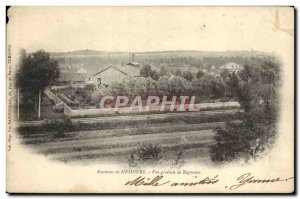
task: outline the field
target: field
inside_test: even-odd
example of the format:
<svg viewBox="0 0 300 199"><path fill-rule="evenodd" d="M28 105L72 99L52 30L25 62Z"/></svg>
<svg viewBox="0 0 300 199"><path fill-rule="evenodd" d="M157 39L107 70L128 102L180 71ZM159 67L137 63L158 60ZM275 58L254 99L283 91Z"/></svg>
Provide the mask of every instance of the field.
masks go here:
<svg viewBox="0 0 300 199"><path fill-rule="evenodd" d="M81 118L69 120L69 123L55 122L48 124L39 124L39 126L25 126L19 128L19 134L23 144L27 145L37 153L43 154L53 160L65 161L66 162L83 161L86 163L94 161L105 162L111 161L116 162L128 163L133 152L138 150L139 146L143 144L149 144L158 145L162 148L161 157L166 162L175 161L180 153L180 158L186 161L197 161L206 163L210 162L209 146L214 143L215 129L225 124L225 121L238 120L237 113L238 109L230 110L206 111L197 113L178 113L126 116L116 116L100 118Z"/></svg>

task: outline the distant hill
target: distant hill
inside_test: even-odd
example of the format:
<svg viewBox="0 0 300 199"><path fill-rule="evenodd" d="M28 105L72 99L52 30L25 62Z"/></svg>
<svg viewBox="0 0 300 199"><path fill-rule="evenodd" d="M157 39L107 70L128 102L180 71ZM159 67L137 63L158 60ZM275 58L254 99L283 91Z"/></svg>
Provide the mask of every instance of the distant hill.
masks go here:
<svg viewBox="0 0 300 199"><path fill-rule="evenodd" d="M211 67L213 65L217 68L226 63L231 62L235 62L242 65L251 59L263 58L273 56L264 52L254 51L222 51L218 52L202 51L190 51L186 50L166 51L138 52L104 51L100 51L85 49L87 50L81 50L66 52L51 52L51 56L58 61L60 68L79 68L81 67L85 69L90 73L95 73L104 68L113 65L117 66L124 65L133 60L140 63L141 65L150 64L156 69L164 67L168 70L185 70L191 67L194 67L198 69Z"/></svg>
<svg viewBox="0 0 300 199"><path fill-rule="evenodd" d="M98 56L109 54L109 53L114 54L127 54L130 52L115 52L103 51L99 51L87 49L85 50L81 50L65 52L52 52L50 53L54 56L61 56L68 55L66 56L73 55L78 55L82 56L87 55L87 56L89 55L93 55Z"/></svg>
<svg viewBox="0 0 300 199"><path fill-rule="evenodd" d="M159 51L139 52L135 52L115 51L100 51L87 49L85 50L81 50L65 52L52 52L50 53L54 56L75 55L93 55L98 56L110 54L113 55L129 55L133 53L136 55L143 56L151 55L164 56L228 56L246 56L246 57L259 55L259 56L263 55L267 55L267 53L251 50L253 51L200 51L183 50L165 51Z"/></svg>

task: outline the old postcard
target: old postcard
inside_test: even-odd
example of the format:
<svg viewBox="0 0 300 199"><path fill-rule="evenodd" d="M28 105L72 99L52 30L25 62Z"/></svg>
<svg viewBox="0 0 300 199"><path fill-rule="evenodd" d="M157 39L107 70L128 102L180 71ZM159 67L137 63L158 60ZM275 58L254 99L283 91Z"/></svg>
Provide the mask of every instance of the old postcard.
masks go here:
<svg viewBox="0 0 300 199"><path fill-rule="evenodd" d="M12 6L8 11L7 34L7 175L7 192L12 193L294 193L294 169L294 7L16 7Z"/></svg>

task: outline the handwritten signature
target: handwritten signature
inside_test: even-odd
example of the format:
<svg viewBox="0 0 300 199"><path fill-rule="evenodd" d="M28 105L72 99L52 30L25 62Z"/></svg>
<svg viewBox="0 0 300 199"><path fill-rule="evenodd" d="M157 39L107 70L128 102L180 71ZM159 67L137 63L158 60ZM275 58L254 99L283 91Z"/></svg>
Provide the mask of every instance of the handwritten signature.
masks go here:
<svg viewBox="0 0 300 199"><path fill-rule="evenodd" d="M127 186L161 186L165 185L174 186L187 186L189 187L199 185L210 185L218 183L220 180L218 175L217 175L213 177L205 177L202 179L197 181L189 182L173 182L169 180L165 180L163 175L158 175L153 178L149 178L142 176L140 176L132 180L127 181L125 184ZM255 176L250 173L245 173L237 178L237 183L234 184L229 186L229 190L234 190L239 188L248 184L264 184L280 182L286 182L289 180L293 179L295 177L286 178L282 178L278 177L274 178L264 179L255 178Z"/></svg>
<svg viewBox="0 0 300 199"><path fill-rule="evenodd" d="M263 179L255 178L255 176L250 173L245 173L237 178L238 184L231 185L229 188L230 190L234 190L239 188L247 184L269 184L279 182L287 182L287 181L292 179L295 177L286 178L282 178L278 177L272 178Z"/></svg>

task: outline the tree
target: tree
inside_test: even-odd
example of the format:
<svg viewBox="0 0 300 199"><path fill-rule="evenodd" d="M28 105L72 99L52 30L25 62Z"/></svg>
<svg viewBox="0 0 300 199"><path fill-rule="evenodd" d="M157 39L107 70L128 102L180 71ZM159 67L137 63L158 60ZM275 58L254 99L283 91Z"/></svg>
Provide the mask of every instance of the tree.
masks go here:
<svg viewBox="0 0 300 199"><path fill-rule="evenodd" d="M255 89L253 89L253 85L259 80L259 77L255 76L251 69L249 65L245 65L243 70L239 73L240 80L238 86L236 94L238 98L239 103L246 113L248 113L253 109L254 105L254 101L256 96L254 95L255 93Z"/></svg>
<svg viewBox="0 0 300 199"><path fill-rule="evenodd" d="M224 82L226 78L230 76L230 73L228 69L223 69L225 70L222 70L220 74L221 76L224 80Z"/></svg>
<svg viewBox="0 0 300 199"><path fill-rule="evenodd" d="M96 108L100 108L100 102L102 98L103 97L109 95L113 94L112 93L111 90L110 90L106 87L102 85L100 85L100 88L96 90L94 90L91 96ZM110 89L112 88L110 87L109 87Z"/></svg>
<svg viewBox="0 0 300 199"><path fill-rule="evenodd" d="M212 89L212 95L213 93L216 98L220 98L220 97L224 96L225 90L225 83L222 78L219 77L215 77L214 82Z"/></svg>
<svg viewBox="0 0 300 199"><path fill-rule="evenodd" d="M226 83L226 92L227 92L226 94L230 96L228 97L235 97L236 95L239 82L237 75L234 73L228 75L230 76L228 77L224 80Z"/></svg>
<svg viewBox="0 0 300 199"><path fill-rule="evenodd" d="M47 87L53 84L59 77L60 72L57 61L50 58L50 54L42 50L40 50L23 59L23 62L20 67L16 75L17 86L20 90L20 92L23 97L25 103L30 103L30 101L34 101L34 109L37 110L37 103L38 97L40 97L40 93ZM39 100L40 103L40 98Z"/></svg>
<svg viewBox="0 0 300 199"><path fill-rule="evenodd" d="M147 64L143 66L140 70L140 76L143 77L147 78L147 77L151 76L151 74L152 70L150 65Z"/></svg>
<svg viewBox="0 0 300 199"><path fill-rule="evenodd" d="M262 99L264 106L264 113L265 117L269 123L273 123L276 118L277 112L277 108L276 104L278 104L277 94L278 96L278 94L275 88L277 86L278 86L276 82L279 82L276 80L279 80L278 76L279 76L274 67L271 63L266 63L267 65L263 69L261 73L262 73L262 77L260 83L259 81L260 86L258 86L257 93Z"/></svg>
<svg viewBox="0 0 300 199"><path fill-rule="evenodd" d="M205 74L203 71L199 70L196 74L196 76L198 79L202 78Z"/></svg>
<svg viewBox="0 0 300 199"><path fill-rule="evenodd" d="M254 65L245 65L244 69L238 75L232 74L229 81L231 85L232 91L236 91L236 95L241 106L244 110L244 112L238 114L242 122L232 123L228 123L223 127L217 129L215 139L216 143L210 147L211 156L213 161L222 162L232 161L239 158L247 161L251 157L255 159L256 156L260 156L258 152L264 151L266 146L270 147L276 137L276 124L279 100L278 102L278 87L280 83L280 71L275 63L269 62L258 63Z"/></svg>
<svg viewBox="0 0 300 199"><path fill-rule="evenodd" d="M211 98L217 98L223 96L225 89L225 85L223 80L221 79L223 78L214 77L214 76L209 74L205 74L200 80L200 84L202 88L201 90L203 91L203 95L206 95L206 97Z"/></svg>
<svg viewBox="0 0 300 199"><path fill-rule="evenodd" d="M160 144L156 144L148 143L150 144L143 143L141 144L139 144L137 149L133 151L132 152L129 159L129 163L131 167L136 167L154 165L159 165L162 158L163 158L162 154L163 150L162 146Z"/></svg>
<svg viewBox="0 0 300 199"><path fill-rule="evenodd" d="M187 71L183 72L183 76L182 74L183 78L184 78L188 81L191 81L193 79L193 75L190 71Z"/></svg>
<svg viewBox="0 0 300 199"><path fill-rule="evenodd" d="M158 80L159 79L159 75L157 71L156 70L152 70L150 65L147 64L143 66L140 70L140 76L142 77L146 77L144 78L150 77L155 80Z"/></svg>
<svg viewBox="0 0 300 199"><path fill-rule="evenodd" d="M168 74L167 70L166 70L165 66L163 66L160 68L159 75L159 76L163 76Z"/></svg>
<svg viewBox="0 0 300 199"><path fill-rule="evenodd" d="M158 81L158 88L160 92L160 94L165 95L176 96L188 94L191 89L191 85L190 84L187 80L182 77L178 76L172 76L170 77L166 75L161 77L160 78Z"/></svg>
<svg viewBox="0 0 300 199"><path fill-rule="evenodd" d="M157 71L156 70L152 70L150 76L152 79L157 81L159 79L159 75Z"/></svg>
<svg viewBox="0 0 300 199"><path fill-rule="evenodd" d="M178 76L182 76L182 72L178 69L175 71L175 75Z"/></svg>

